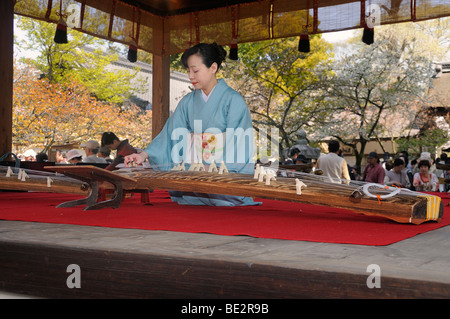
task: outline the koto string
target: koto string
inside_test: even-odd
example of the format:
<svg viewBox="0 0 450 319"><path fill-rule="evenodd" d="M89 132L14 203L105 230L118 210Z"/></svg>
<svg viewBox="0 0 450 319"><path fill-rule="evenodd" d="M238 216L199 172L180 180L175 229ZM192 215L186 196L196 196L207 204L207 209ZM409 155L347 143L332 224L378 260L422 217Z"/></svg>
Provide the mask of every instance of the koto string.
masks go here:
<svg viewBox="0 0 450 319"><path fill-rule="evenodd" d="M261 166L266 170L271 170L277 173L277 176L292 178L296 178L312 186L316 186L321 187L325 186L329 188L337 189L350 192L351 193L358 193L361 195L365 195L369 197L377 198L380 200L398 195L416 196L421 195L421 193L404 188L390 187L383 185L361 181L351 180L350 181L344 180L339 180L331 179L330 177L321 175L316 175L312 173L308 173L295 171L268 166ZM158 165L152 165L152 168L157 171L161 171L162 166L167 169L167 164L162 164ZM190 164L186 163L186 170L188 170ZM205 171L208 171L208 165L205 165ZM176 166L172 162L171 165Z"/></svg>

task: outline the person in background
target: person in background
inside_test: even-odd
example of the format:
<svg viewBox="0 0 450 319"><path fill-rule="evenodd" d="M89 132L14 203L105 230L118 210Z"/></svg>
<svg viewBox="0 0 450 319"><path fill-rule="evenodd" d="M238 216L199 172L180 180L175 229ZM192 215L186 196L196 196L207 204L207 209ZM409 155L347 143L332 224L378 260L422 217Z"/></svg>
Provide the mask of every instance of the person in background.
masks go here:
<svg viewBox="0 0 450 319"><path fill-rule="evenodd" d="M416 190L417 191L436 192L439 188L439 180L435 174L428 172L431 166L430 161L426 159L422 159L418 164L419 172L415 173L414 176L413 184Z"/></svg>
<svg viewBox="0 0 450 319"><path fill-rule="evenodd" d="M379 158L377 153L375 152L370 152L368 156L367 157L367 162L368 162L364 169L362 176L363 181L371 183L377 183L382 185L384 184L385 170L381 165L379 162Z"/></svg>
<svg viewBox="0 0 450 319"><path fill-rule="evenodd" d="M331 182L336 183L341 183L341 180L350 181L350 176L348 170L348 166L346 161L343 157L339 156L340 152L340 144L337 140L333 140L328 143L328 147L329 153L324 155L320 156L316 164L316 168L323 171L324 176L328 176Z"/></svg>
<svg viewBox="0 0 450 319"><path fill-rule="evenodd" d="M390 171L393 167L393 162L392 157L391 157L389 152L385 152L383 156L383 161L382 165L383 167L386 171Z"/></svg>
<svg viewBox="0 0 450 319"><path fill-rule="evenodd" d="M68 164L67 157L67 156L66 152L65 152L58 150L56 152L56 163L63 164Z"/></svg>
<svg viewBox="0 0 450 319"><path fill-rule="evenodd" d="M106 160L100 157L97 157L97 153L99 152L100 146L98 142L93 140L91 140L87 142L82 144L81 147L84 148L85 154L86 152L86 157L81 161L84 163L100 163L107 164Z"/></svg>
<svg viewBox="0 0 450 319"><path fill-rule="evenodd" d="M290 150L289 158L285 160L284 164L290 165L295 164L305 164L309 163L308 159L305 157L297 147L295 147Z"/></svg>
<svg viewBox="0 0 450 319"><path fill-rule="evenodd" d="M446 192L450 193L450 169L448 170L443 170L441 176L437 176L443 178L444 182L443 180L442 187L440 184L439 188L441 192ZM446 156L445 162L440 164L450 165L450 158L447 158Z"/></svg>
<svg viewBox="0 0 450 319"><path fill-rule="evenodd" d="M112 161L112 159L110 157L110 153L111 153L110 149L104 146L105 147L101 147L97 155L100 158L104 158L107 163L111 163Z"/></svg>
<svg viewBox="0 0 450 319"><path fill-rule="evenodd" d="M419 163L423 160L427 160L430 164L429 171L429 173L434 173L434 172L436 169L436 167L432 158L430 152L422 152L420 156L417 160L417 163ZM417 165L413 171L414 174L420 171L420 169L418 165Z"/></svg>
<svg viewBox="0 0 450 319"><path fill-rule="evenodd" d="M82 158L83 154L78 150L77 149L73 149L69 151L68 151L66 156L67 158L68 163L75 165L80 162L82 162Z"/></svg>
<svg viewBox="0 0 450 319"><path fill-rule="evenodd" d="M36 162L46 162L48 161L48 157L46 153L42 152L41 152L36 155Z"/></svg>
<svg viewBox="0 0 450 319"><path fill-rule="evenodd" d="M102 147L106 147L110 150L116 150L116 157L105 169L112 171L112 170L116 169L117 165L124 163L124 157L136 153L136 149L131 145L127 139L120 141L118 137L112 132L105 132L102 134L101 145Z"/></svg>
<svg viewBox="0 0 450 319"><path fill-rule="evenodd" d="M391 170L387 171L384 180L384 184L388 186L394 186L404 188L409 188L410 184L409 179L405 170L404 171L405 166L405 162L400 158L396 158L393 163L393 167Z"/></svg>
<svg viewBox="0 0 450 319"><path fill-rule="evenodd" d="M409 189L411 190L415 190L414 186L413 185L413 171L416 161L416 160L409 162L409 156L407 151L403 151L399 153L398 154L398 158L402 159L404 161L405 165L404 170L408 178L410 186Z"/></svg>
<svg viewBox="0 0 450 319"><path fill-rule="evenodd" d="M26 150L23 155L24 159L24 161L36 161L35 157L36 155L35 151L34 151L31 149L27 150Z"/></svg>

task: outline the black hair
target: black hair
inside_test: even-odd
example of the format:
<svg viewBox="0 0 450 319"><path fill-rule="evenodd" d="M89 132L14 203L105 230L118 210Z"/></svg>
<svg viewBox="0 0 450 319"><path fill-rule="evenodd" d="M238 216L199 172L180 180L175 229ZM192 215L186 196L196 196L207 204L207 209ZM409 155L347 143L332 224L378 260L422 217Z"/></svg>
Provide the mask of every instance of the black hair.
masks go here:
<svg viewBox="0 0 450 319"><path fill-rule="evenodd" d="M405 164L404 160L400 158L396 158L394 161L393 165L394 167L398 166L403 165Z"/></svg>
<svg viewBox="0 0 450 319"><path fill-rule="evenodd" d="M427 160L421 160L418 164L418 166L419 168L423 166L427 166L429 169L431 166L431 165L429 161Z"/></svg>
<svg viewBox="0 0 450 319"><path fill-rule="evenodd" d="M335 140L331 140L328 144L328 148L329 152L335 153L336 152L339 150L340 146L339 142Z"/></svg>
<svg viewBox="0 0 450 319"><path fill-rule="evenodd" d="M203 62L209 69L213 63L216 62L219 70L223 61L225 60L227 54L224 48L214 42L213 44L200 43L186 50L183 54L181 58L181 62L184 67L188 68L187 60L190 56L195 55L199 55L202 59Z"/></svg>
<svg viewBox="0 0 450 319"><path fill-rule="evenodd" d="M406 165L409 161L409 156L407 151L401 151L399 154L400 157L404 157L405 159L405 163Z"/></svg>
<svg viewBox="0 0 450 319"><path fill-rule="evenodd" d="M102 135L101 141L101 145L102 147L108 145L113 144L114 140L120 141L116 135L112 132L104 132Z"/></svg>
<svg viewBox="0 0 450 319"><path fill-rule="evenodd" d="M44 162L48 161L48 157L46 153L42 152L41 152L36 155L36 162Z"/></svg>
<svg viewBox="0 0 450 319"><path fill-rule="evenodd" d="M297 147L295 147L291 149L290 152L289 157L291 157L291 158L295 155L301 152L300 151Z"/></svg>

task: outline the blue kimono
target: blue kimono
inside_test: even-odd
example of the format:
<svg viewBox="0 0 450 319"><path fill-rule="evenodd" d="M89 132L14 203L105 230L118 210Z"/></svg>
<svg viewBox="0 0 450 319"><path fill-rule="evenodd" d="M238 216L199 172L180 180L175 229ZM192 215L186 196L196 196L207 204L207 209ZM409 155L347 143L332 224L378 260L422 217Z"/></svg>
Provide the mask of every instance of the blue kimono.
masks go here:
<svg viewBox="0 0 450 319"><path fill-rule="evenodd" d="M156 170L166 171L181 163L185 164L187 170L192 163L202 163L207 166L214 163L218 169L223 161L228 171L249 174L254 174L252 120L246 104L241 95L226 84L224 80L220 79L205 103L201 90L195 90L182 98L174 112L158 135L145 150L149 157L148 159L152 167ZM193 205L230 206L259 205L249 197L170 191L172 199L180 204Z"/></svg>

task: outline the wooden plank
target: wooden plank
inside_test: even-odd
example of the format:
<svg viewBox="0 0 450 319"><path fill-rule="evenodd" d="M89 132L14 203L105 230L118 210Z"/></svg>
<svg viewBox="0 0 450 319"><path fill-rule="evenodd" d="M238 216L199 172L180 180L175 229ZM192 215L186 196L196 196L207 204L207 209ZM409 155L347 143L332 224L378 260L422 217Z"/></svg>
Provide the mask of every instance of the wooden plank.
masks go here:
<svg viewBox="0 0 450 319"><path fill-rule="evenodd" d="M0 156L1 156L12 151L12 123L13 89L13 49L14 39L13 35L14 5L15 0L1 0L0 4L0 85Z"/></svg>
<svg viewBox="0 0 450 319"><path fill-rule="evenodd" d="M298 171L309 171L314 165L313 163L309 163L307 164L284 164L277 166L281 169L293 170Z"/></svg>
<svg viewBox="0 0 450 319"><path fill-rule="evenodd" d="M438 169L445 170L450 170L450 164L436 164L436 168Z"/></svg>
<svg viewBox="0 0 450 319"><path fill-rule="evenodd" d="M51 298L239 298L450 298L450 289L448 241L449 229L445 228L383 247L332 244L253 238L245 236L221 236L215 235L65 225L3 221L0 226L0 286L4 290ZM367 265L375 262L381 266L381 288L367 288L367 280L371 273L366 271ZM81 288L68 288L66 282L71 273L66 271L70 264L79 264L81 272ZM272 307L268 313L279 314ZM181 308L176 307L175 311L179 313Z"/></svg>
<svg viewBox="0 0 450 319"><path fill-rule="evenodd" d="M50 186L48 186L48 180L46 176L35 176L31 175L23 181L21 180L16 175L10 177L0 176L0 189L6 190L27 191L49 192L54 193L65 193L72 194L87 195L89 191L89 185L80 181L68 178L64 176L62 177L50 177L51 179Z"/></svg>

